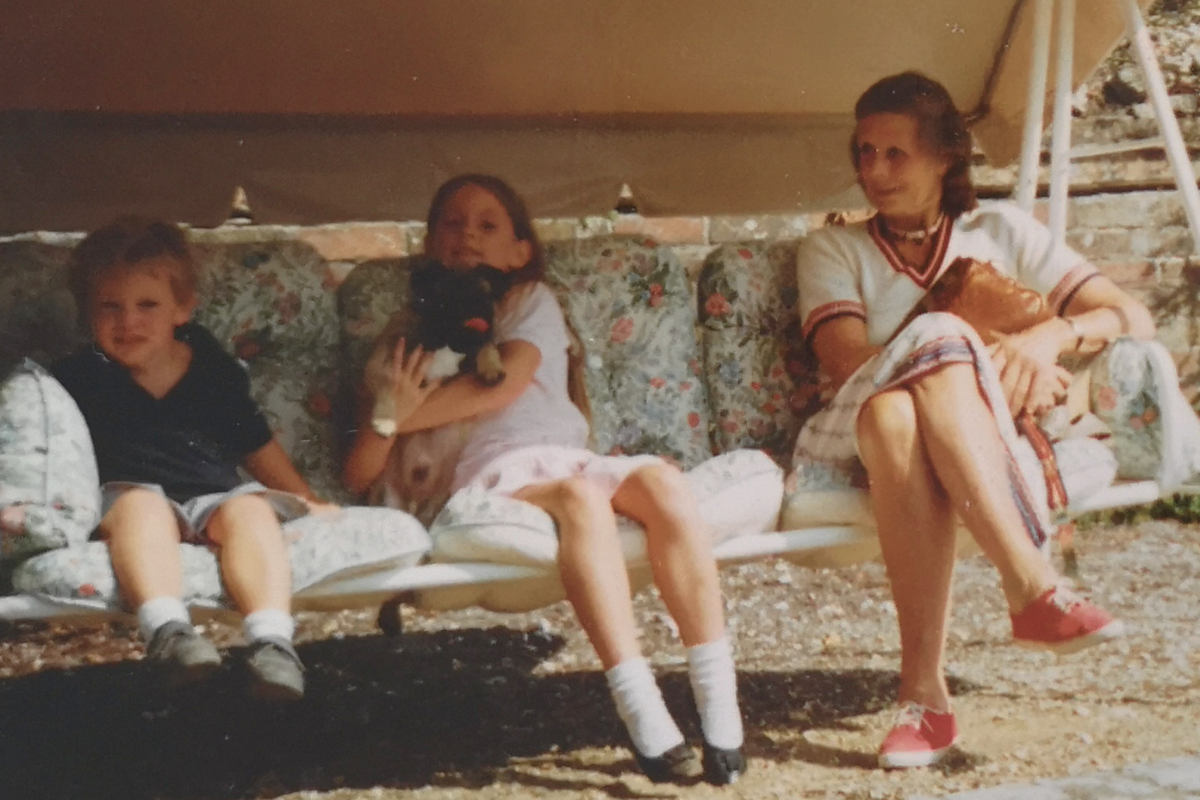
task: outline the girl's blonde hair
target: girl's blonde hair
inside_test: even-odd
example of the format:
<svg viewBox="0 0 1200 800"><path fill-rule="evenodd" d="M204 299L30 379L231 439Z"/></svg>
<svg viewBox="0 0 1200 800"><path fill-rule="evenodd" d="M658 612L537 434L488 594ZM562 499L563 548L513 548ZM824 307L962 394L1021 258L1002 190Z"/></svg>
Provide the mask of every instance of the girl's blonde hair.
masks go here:
<svg viewBox="0 0 1200 800"><path fill-rule="evenodd" d="M508 216L517 239L530 245L530 258L526 265L510 273L513 285L545 280L545 261L543 248L524 200L506 181L496 176L478 173L464 173L448 179L436 191L431 201L426 221L426 236L430 236L440 221L451 198L464 186L475 186L492 194L502 206ZM568 396L584 415L590 425L592 418L590 403L586 389L586 357L583 342L568 319L566 320L569 338L568 355Z"/></svg>

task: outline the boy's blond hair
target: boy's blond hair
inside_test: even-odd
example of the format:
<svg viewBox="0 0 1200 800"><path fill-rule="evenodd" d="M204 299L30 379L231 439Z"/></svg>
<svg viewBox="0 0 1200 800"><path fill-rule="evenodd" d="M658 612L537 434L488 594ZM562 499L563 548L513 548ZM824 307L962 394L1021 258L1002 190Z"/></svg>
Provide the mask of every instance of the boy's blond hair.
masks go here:
<svg viewBox="0 0 1200 800"><path fill-rule="evenodd" d="M198 280L198 266L184 231L178 226L163 220L127 214L116 219L86 236L72 251L68 268L69 285L78 307L81 323L90 318L93 293L99 278L118 270L138 269L139 264L167 257L173 266L167 268L167 277L176 300L182 303L192 300L196 295Z"/></svg>

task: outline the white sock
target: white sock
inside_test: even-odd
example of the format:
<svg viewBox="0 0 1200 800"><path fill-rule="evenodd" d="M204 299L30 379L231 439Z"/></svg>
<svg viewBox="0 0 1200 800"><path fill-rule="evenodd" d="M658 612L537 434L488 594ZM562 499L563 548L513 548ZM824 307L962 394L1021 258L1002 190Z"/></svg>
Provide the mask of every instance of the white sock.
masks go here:
<svg viewBox="0 0 1200 800"><path fill-rule="evenodd" d="M247 642L254 642L267 637L275 637L291 642L295 631L295 625L293 617L285 611L274 609L266 609L253 612L245 617L243 623L243 635Z"/></svg>
<svg viewBox="0 0 1200 800"><path fill-rule="evenodd" d="M145 602L137 610L138 623L142 638L146 643L150 642L154 634L162 625L175 621L191 624L190 616L187 608L181 599L169 596L155 598Z"/></svg>
<svg viewBox="0 0 1200 800"><path fill-rule="evenodd" d="M724 749L736 749L742 745L744 736L741 716L737 698L736 675L731 648L726 637L718 640L688 648L687 653L690 680L705 740L713 746Z"/></svg>
<svg viewBox="0 0 1200 800"><path fill-rule="evenodd" d="M683 743L684 738L664 702L661 692L648 663L644 657L625 661L606 671L605 676L616 705L618 714L624 723L638 752L647 757L658 757L670 749Z"/></svg>

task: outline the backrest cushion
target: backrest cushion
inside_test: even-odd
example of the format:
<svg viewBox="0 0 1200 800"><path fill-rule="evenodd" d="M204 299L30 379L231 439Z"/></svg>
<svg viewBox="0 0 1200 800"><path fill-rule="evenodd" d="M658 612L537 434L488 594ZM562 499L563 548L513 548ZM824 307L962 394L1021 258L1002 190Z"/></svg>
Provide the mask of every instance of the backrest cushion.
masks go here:
<svg viewBox="0 0 1200 800"><path fill-rule="evenodd" d="M273 429L296 466L318 495L331 499L344 499L332 421L333 401L337 391L338 335L334 290L337 282L332 267L310 246L300 241L267 239L231 244L212 244L201 241L195 246L202 273L201 301L194 316L245 365L250 373L252 394L262 406Z"/></svg>
<svg viewBox="0 0 1200 800"><path fill-rule="evenodd" d="M546 247L548 280L583 343L587 357L587 384L592 410L593 448L602 453L656 454L674 460L687 469L712 456L706 399L699 373L700 365L695 316L687 274L672 250L644 237L612 237L559 242Z"/></svg>
<svg viewBox="0 0 1200 800"><path fill-rule="evenodd" d="M711 252L703 264L698 283L699 316L702 330L703 374L714 415L714 448L719 452L746 447L764 449L781 464L788 464L795 438L803 422L820 407L820 387L815 370L804 352L797 313L796 262L796 240L772 242L756 241L721 245Z"/></svg>
<svg viewBox="0 0 1200 800"><path fill-rule="evenodd" d="M699 361L694 316L686 273L672 251L644 238L605 237L552 244L546 247L547 279L587 352L586 380L592 412L593 448L601 453L658 454L689 468L711 456L704 389L698 377ZM349 274L337 293L342 335L340 404L345 413L352 413L354 395L373 342L393 312L407 308L410 259L364 262Z"/></svg>

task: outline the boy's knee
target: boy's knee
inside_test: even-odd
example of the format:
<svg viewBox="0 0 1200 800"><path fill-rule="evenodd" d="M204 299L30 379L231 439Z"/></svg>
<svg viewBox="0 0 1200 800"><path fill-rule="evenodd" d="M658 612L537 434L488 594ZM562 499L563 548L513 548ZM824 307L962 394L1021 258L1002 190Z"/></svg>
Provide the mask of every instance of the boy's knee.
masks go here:
<svg viewBox="0 0 1200 800"><path fill-rule="evenodd" d="M278 517L270 503L262 495L244 494L227 499L212 513L206 526L209 536L215 541L220 542L230 531L244 529L262 535L272 534L279 528Z"/></svg>

